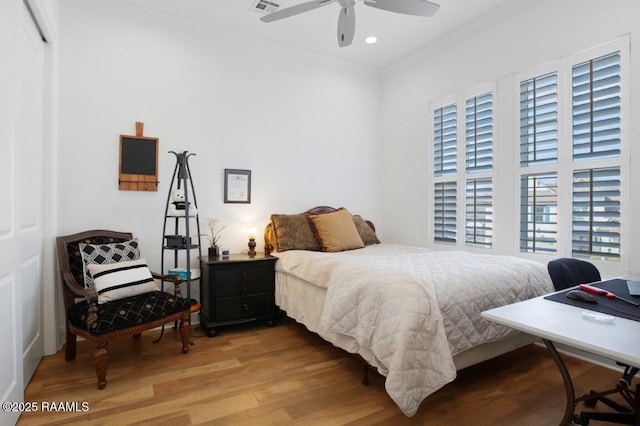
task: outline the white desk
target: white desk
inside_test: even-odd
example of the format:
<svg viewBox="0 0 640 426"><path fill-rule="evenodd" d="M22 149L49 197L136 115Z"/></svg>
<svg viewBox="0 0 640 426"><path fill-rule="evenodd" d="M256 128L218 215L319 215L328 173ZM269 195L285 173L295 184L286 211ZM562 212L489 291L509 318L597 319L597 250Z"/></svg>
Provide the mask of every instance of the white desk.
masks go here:
<svg viewBox="0 0 640 426"><path fill-rule="evenodd" d="M482 313L483 318L543 338L562 374L567 396L567 407L561 424L570 424L573 418L576 402L571 379L562 360L552 342L560 343L633 366L640 366L640 322L617 317L613 322L605 323L586 318L582 315L583 309L539 297L532 299L492 309Z"/></svg>

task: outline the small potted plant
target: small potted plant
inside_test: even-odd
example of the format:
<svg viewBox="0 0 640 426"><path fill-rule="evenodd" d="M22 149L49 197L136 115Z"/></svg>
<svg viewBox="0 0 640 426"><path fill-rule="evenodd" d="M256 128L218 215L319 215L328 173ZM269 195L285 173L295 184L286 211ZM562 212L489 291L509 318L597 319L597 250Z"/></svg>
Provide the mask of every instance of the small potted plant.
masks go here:
<svg viewBox="0 0 640 426"><path fill-rule="evenodd" d="M208 256L211 258L217 258L219 248L218 243L222 232L226 226L224 226L218 229L219 219L213 218L208 221L209 233L207 234L199 234L205 237L209 241Z"/></svg>

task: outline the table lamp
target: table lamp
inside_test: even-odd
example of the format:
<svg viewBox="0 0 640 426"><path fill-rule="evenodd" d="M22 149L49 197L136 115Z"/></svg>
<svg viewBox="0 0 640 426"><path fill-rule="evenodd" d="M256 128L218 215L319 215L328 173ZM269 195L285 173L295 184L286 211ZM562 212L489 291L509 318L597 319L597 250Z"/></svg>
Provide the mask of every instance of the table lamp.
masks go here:
<svg viewBox="0 0 640 426"><path fill-rule="evenodd" d="M255 246L256 248L255 236L256 232L256 228L248 228L249 239L248 246L249 247L248 254L250 257L254 257L256 255Z"/></svg>

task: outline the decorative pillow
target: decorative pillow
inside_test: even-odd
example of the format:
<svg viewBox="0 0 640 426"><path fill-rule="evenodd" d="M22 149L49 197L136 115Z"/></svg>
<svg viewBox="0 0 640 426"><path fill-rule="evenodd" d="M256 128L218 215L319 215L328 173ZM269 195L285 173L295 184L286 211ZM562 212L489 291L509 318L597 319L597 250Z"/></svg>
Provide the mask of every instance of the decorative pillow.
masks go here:
<svg viewBox="0 0 640 426"><path fill-rule="evenodd" d="M289 250L313 250L317 251L321 249L320 245L308 220L305 215L301 214L290 215L278 214L271 214L271 221L276 244L275 247L276 251L281 252Z"/></svg>
<svg viewBox="0 0 640 426"><path fill-rule="evenodd" d="M367 223L360 215L353 215L353 220L357 230L362 240L365 245L378 244L381 242L377 237L374 230Z"/></svg>
<svg viewBox="0 0 640 426"><path fill-rule="evenodd" d="M345 208L341 208L333 212L320 214L309 214L307 217L314 229L322 250L326 252L335 252L365 247L364 244L357 230L351 214Z"/></svg>
<svg viewBox="0 0 640 426"><path fill-rule="evenodd" d="M91 264L87 265L88 270L93 280L96 291L98 294L98 303L101 304L112 301L153 291L159 291L159 290L144 259L130 261L123 261L115 263L105 264Z"/></svg>
<svg viewBox="0 0 640 426"><path fill-rule="evenodd" d="M93 281L87 269L87 265L92 264L109 264L124 261L136 260L140 258L139 244L137 237L131 240L117 243L95 245L80 243L79 248L83 262L84 279L86 288L93 287Z"/></svg>

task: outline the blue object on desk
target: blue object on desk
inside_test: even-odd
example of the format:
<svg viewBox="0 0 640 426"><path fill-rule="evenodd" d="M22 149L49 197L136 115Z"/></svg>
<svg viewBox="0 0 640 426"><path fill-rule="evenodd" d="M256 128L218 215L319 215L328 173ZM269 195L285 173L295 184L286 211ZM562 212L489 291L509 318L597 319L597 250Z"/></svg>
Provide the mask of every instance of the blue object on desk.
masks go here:
<svg viewBox="0 0 640 426"><path fill-rule="evenodd" d="M633 296L640 296L640 281L635 281L627 280L627 287L630 295Z"/></svg>

